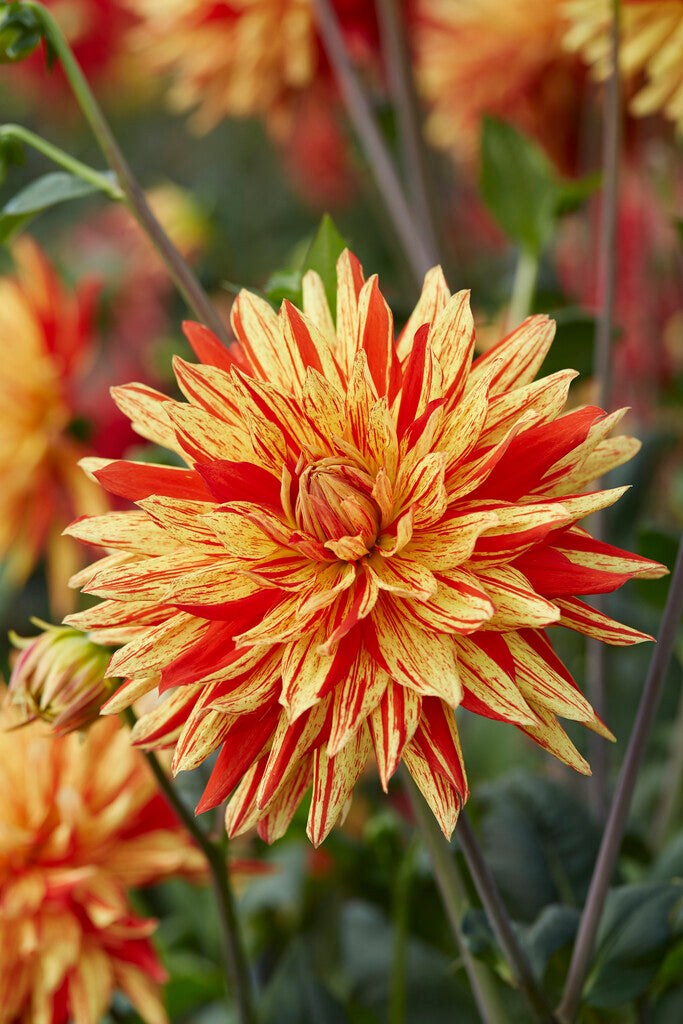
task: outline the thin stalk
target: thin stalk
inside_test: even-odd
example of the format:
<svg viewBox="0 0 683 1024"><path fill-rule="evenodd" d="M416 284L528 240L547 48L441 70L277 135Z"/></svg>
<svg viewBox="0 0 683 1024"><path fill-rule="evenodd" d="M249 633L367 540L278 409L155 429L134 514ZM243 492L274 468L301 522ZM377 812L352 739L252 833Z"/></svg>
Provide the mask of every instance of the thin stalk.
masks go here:
<svg viewBox="0 0 683 1024"><path fill-rule="evenodd" d="M617 249L616 240L619 182L620 122L621 87L619 69L620 23L620 0L612 0L611 43L611 70L606 86L603 121L602 188L601 218L598 241L598 279L601 299L595 334L593 358L593 374L598 386L597 404L606 409L610 400L612 381L611 344L617 265ZM589 798L595 815L601 822L605 819L608 803L609 750L603 739L592 733L589 742L589 754L593 773L589 790ZM605 668L605 646L596 640L587 640L587 691L589 699L600 717L606 717ZM604 516L598 516L594 521L593 534L596 540L603 540ZM604 597L598 594L592 602L596 610L605 612ZM598 479L594 486L598 490L602 484Z"/></svg>
<svg viewBox="0 0 683 1024"><path fill-rule="evenodd" d="M621 844L637 776L655 716L683 610L683 541L682 537L656 647L653 654L636 718L610 810L580 923L562 1000L557 1012L563 1024L572 1024L576 1017L606 896Z"/></svg>
<svg viewBox="0 0 683 1024"><path fill-rule="evenodd" d="M119 201L123 199L123 193L117 185L103 174L83 163L61 149L20 125L8 123L0 126L0 141L4 139L12 139L29 146L75 176L97 188L108 196L111 200Z"/></svg>
<svg viewBox="0 0 683 1024"><path fill-rule="evenodd" d="M495 982L486 966L472 956L465 942L460 923L462 917L469 905L465 885L459 871L450 845L442 834L429 808L407 770L402 769L402 781L413 811L418 830L429 855L433 871L451 929L470 983L473 996L483 1024L507 1024L508 1019L499 997Z"/></svg>
<svg viewBox="0 0 683 1024"><path fill-rule="evenodd" d="M149 751L143 751L161 790L178 817L206 857L216 898L216 906L220 922L226 975L230 981L240 1024L258 1024L253 1005L248 966L241 942L239 927L229 880L226 851L222 846L210 840L179 796L155 754ZM127 709L122 715L133 729L137 718L131 708Z"/></svg>
<svg viewBox="0 0 683 1024"><path fill-rule="evenodd" d="M464 855L468 868L497 941L511 968L518 986L537 1020L543 1024L556 1024L556 1018L534 976L530 965L518 941L498 889L465 812L461 811L456 828L456 836Z"/></svg>
<svg viewBox="0 0 683 1024"><path fill-rule="evenodd" d="M230 341L224 325L193 272L169 238L149 207L143 191L137 182L55 18L43 5L32 0L26 0L25 6L31 9L40 20L44 32L55 50L78 103L109 165L115 173L124 201L163 259L176 286L195 315L227 346Z"/></svg>
<svg viewBox="0 0 683 1024"><path fill-rule="evenodd" d="M428 170L418 100L414 83L412 67L401 10L400 0L375 0L380 28L382 46L398 124L403 166L408 195L414 210L414 216L420 222L425 245L433 255L432 263L438 262L439 245L434 206L430 199L430 189L428 183Z"/></svg>
<svg viewBox="0 0 683 1024"><path fill-rule="evenodd" d="M538 256L523 247L519 249L508 316L508 331L514 330L529 314L533 300L538 275L539 265Z"/></svg>
<svg viewBox="0 0 683 1024"><path fill-rule="evenodd" d="M671 747L666 768L663 777L667 782L663 788L661 800L654 816L650 843L653 850L659 850L666 839L671 823L679 820L678 813L681 797L681 785L683 781L683 692L682 690L672 732Z"/></svg>
<svg viewBox="0 0 683 1024"><path fill-rule="evenodd" d="M417 285L421 286L424 275L438 260L423 239L422 228L406 200L401 183L368 101L347 54L337 16L330 0L312 0L320 32L328 58L333 69L351 122L358 137L404 250Z"/></svg>
<svg viewBox="0 0 683 1024"><path fill-rule="evenodd" d="M413 876L416 847L414 836L399 864L394 882L393 905L393 941L391 981L388 1020L389 1024L405 1024L406 1014L406 953L409 928L409 902L411 881Z"/></svg>

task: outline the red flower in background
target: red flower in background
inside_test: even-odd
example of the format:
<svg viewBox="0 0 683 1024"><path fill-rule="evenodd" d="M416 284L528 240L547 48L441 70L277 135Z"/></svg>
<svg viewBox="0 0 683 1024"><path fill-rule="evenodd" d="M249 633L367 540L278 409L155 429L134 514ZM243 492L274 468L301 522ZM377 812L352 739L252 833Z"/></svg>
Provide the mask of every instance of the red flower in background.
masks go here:
<svg viewBox="0 0 683 1024"><path fill-rule="evenodd" d="M412 37L417 79L428 110L426 130L431 143L450 152L457 159L471 160L477 151L481 117L486 114L503 118L540 142L561 169L572 174L578 170L578 138L585 95L586 73L580 60L563 49L564 0L505 0L414 0Z"/></svg>
<svg viewBox="0 0 683 1024"><path fill-rule="evenodd" d="M86 734L55 738L38 725L7 732L15 723L10 713L1 712L0 729L2 828L0 832L0 1024L99 1024L116 989L124 992L147 1024L167 1024L159 987L167 977L150 940L158 922L136 915L128 900L127 890L154 884L170 877L204 878L206 864L159 793L155 780L141 753L130 747L128 735L116 721L100 721Z"/></svg>
<svg viewBox="0 0 683 1024"><path fill-rule="evenodd" d="M130 96L134 92L130 88L135 70L134 64L129 61L128 32L135 20L124 0L43 0L44 4L56 19L88 81L99 89L114 85L119 98L122 93ZM33 54L12 69L11 75L22 75L22 89L36 92L38 97L49 103L51 117L67 107L61 107L65 101L75 109L75 101L71 98L69 85L58 60L51 69L47 69L44 43ZM6 79L11 83L8 72Z"/></svg>
<svg viewBox="0 0 683 1024"><path fill-rule="evenodd" d="M613 345L613 393L616 401L631 406L641 417L651 414L660 391L670 381L676 351L683 351L681 304L683 276L680 260L680 247L672 217L667 213L666 205L649 179L643 163L623 166L620 176L617 233L618 270L615 297L615 323L620 332ZM570 218L563 223L556 247L556 262L559 279L565 292L576 297L588 310L597 311L601 300L596 249L601 202L596 198L590 208L590 216Z"/></svg>
<svg viewBox="0 0 683 1024"><path fill-rule="evenodd" d="M209 130L226 117L263 117L271 137L285 151L286 161L306 197L317 203L341 201L351 190L345 140L337 119L336 87L316 29L311 0L175 0L161 5L155 0L127 0L139 23L131 35L133 49L152 71L171 74L170 102L177 110L193 111L191 124L201 133ZM363 0L334 0L350 57L369 77L378 80L381 76L378 35L374 5Z"/></svg>
<svg viewBox="0 0 683 1024"><path fill-rule="evenodd" d="M83 431L80 402L81 389L95 355L94 314L99 285L88 279L72 292L65 288L37 244L24 237L13 246L17 275L0 278L0 399L3 411L0 427L0 473L3 483L0 495L0 553L5 579L13 586L20 587L42 556L46 556L51 596L55 607L63 612L72 605L66 579L83 562L79 550L61 532L75 514L103 511L110 503L79 473L78 460L91 450L78 438Z"/></svg>

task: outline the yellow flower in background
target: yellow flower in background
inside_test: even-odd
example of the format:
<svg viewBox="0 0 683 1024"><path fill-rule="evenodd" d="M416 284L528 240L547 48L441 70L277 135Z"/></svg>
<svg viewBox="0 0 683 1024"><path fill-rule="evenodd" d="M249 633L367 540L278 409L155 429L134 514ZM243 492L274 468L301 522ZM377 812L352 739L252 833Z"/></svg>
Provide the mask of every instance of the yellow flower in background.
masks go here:
<svg viewBox="0 0 683 1024"><path fill-rule="evenodd" d="M683 0L623 0L620 6L620 69L624 78L635 85L635 93L629 104L630 111L637 117L660 113L675 123L678 132L683 131ZM565 39L565 48L579 53L592 68L599 81L607 78L610 72L611 32L612 5L610 0L565 0L564 12L570 23Z"/></svg>
<svg viewBox="0 0 683 1024"><path fill-rule="evenodd" d="M150 941L157 922L137 916L129 902L126 890L156 883L172 876L204 877L204 861L157 790L156 782L141 753L130 747L127 733L113 720L97 722L84 738L74 735L55 739L39 724L16 730L12 714L7 709L0 714L0 751L3 765L0 786L0 1024L99 1024L116 989L125 994L147 1024L166 1024L160 987L167 977Z"/></svg>
<svg viewBox="0 0 683 1024"><path fill-rule="evenodd" d="M478 150L481 117L486 114L501 117L538 140L562 169L576 171L579 120L585 75L579 61L563 49L563 0L505 0L415 0L412 16L412 40L417 81L427 108L426 132L433 145L451 152L457 159L471 159Z"/></svg>
<svg viewBox="0 0 683 1024"><path fill-rule="evenodd" d="M20 587L43 555L46 559L54 611L63 614L73 604L64 580L82 563L80 552L61 532L75 514L103 511L109 504L76 465L87 450L80 440L76 397L79 383L92 361L95 349L92 322L97 289L90 280L71 293L64 287L38 246L28 238L21 238L12 248L17 275L0 277L0 402L3 412L0 424L0 558L3 580L11 587Z"/></svg>
<svg viewBox="0 0 683 1024"><path fill-rule="evenodd" d="M189 324L186 332L203 366L175 359L176 377L187 402L177 402L138 384L113 389L115 400L141 434L177 453L187 468L89 458L84 465L111 493L136 502L136 510L81 519L68 533L112 552L73 579L103 602L66 620L104 643L121 644L107 671L128 679L103 709L115 712L157 686L169 698L139 720L133 738L144 747L175 747L173 770L192 769L221 747L198 811L218 805L230 795L225 823L231 836L255 826L268 842L283 834L308 789L312 790L307 832L316 846L330 832L373 751L383 787L403 760L448 836L468 793L454 713L456 707L514 724L549 752L584 773L590 769L557 721L559 715L611 736L555 654L543 629L559 624L613 644L634 644L648 637L593 610L575 596L614 590L632 576L659 577L666 568L592 539L577 521L617 500L625 488L582 494L587 483L630 458L640 445L632 438L608 436L623 414L587 407L563 414L573 370L532 382L553 340L554 323L534 315L474 362L474 330L467 291L451 296L439 267L428 273L421 297L395 345L392 316L373 275L366 282L359 262L347 251L338 260L336 321L317 273L303 278L303 313L286 301L278 314L263 300L243 290L233 305L232 326L240 345L229 354L203 326Z"/></svg>
<svg viewBox="0 0 683 1024"><path fill-rule="evenodd" d="M132 45L156 72L170 72L173 79L169 98L176 110L195 110L194 123L200 132L209 130L226 117L263 116L274 135L286 133L291 123L293 101L319 78L330 79L317 34L311 0L169 0L161 5L155 0L126 0L140 23L132 34ZM352 57L364 61L377 58L377 33L374 6L363 0L336 0L335 4Z"/></svg>

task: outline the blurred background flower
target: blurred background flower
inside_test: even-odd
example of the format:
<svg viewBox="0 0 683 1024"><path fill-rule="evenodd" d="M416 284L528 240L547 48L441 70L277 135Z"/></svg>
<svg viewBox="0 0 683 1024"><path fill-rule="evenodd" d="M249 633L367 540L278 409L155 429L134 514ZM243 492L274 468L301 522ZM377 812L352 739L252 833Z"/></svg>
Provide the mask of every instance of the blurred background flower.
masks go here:
<svg viewBox="0 0 683 1024"><path fill-rule="evenodd" d="M628 109L636 118L659 113L674 123L678 132L683 131L683 0L623 0L620 6L620 44L619 67L631 95ZM564 40L567 51L580 53L600 82L610 74L611 58L610 28L612 5L610 0L564 0L563 11L571 23Z"/></svg>
<svg viewBox="0 0 683 1024"><path fill-rule="evenodd" d="M575 174L580 168L582 117L588 101L585 70L579 58L563 50L563 0L505 0L415 0L413 16L413 44L417 80L427 108L426 132L430 143L451 153L458 161L470 161L477 155L481 117L486 114L500 116L540 142L560 169Z"/></svg>
<svg viewBox="0 0 683 1024"><path fill-rule="evenodd" d="M126 892L174 876L203 878L203 855L191 844L161 795L142 754L130 747L127 732L114 720L98 722L84 738L72 736L55 739L39 724L12 731L15 720L7 709L1 716L0 749L4 769L0 777L1 830L0 839L0 1023L13 1024L99 1024L117 988L125 994L147 1024L163 1024L166 1020L160 987L167 977L150 940L157 923L135 913Z"/></svg>
<svg viewBox="0 0 683 1024"><path fill-rule="evenodd" d="M283 150L304 195L316 204L337 203L351 196L352 186L345 133L340 121L336 88L317 33L311 0L171 0L162 6L153 0L126 0L139 23L131 35L131 48L151 71L170 74L169 103L177 110L192 111L191 125L202 134L227 117L263 117L270 135ZM336 0L335 6L351 58L375 87L381 82L381 62L374 4L359 0Z"/></svg>
<svg viewBox="0 0 683 1024"><path fill-rule="evenodd" d="M6 585L17 588L25 581L41 557L45 556L54 614L65 613L71 602L66 580L81 562L80 552L61 531L78 513L103 511L108 505L79 468L78 461L88 450L84 440L89 428L82 418L81 395L96 350L95 309L99 287L91 278L72 291L65 287L39 247L26 236L13 245L16 274L0 277L0 397L3 413L0 423L0 469L3 485L0 495L0 553Z"/></svg>

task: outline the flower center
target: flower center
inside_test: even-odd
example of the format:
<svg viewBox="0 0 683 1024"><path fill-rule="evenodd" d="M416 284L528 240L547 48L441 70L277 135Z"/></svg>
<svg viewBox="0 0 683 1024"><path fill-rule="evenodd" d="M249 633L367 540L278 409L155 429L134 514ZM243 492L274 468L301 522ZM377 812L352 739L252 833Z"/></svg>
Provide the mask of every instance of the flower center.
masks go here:
<svg viewBox="0 0 683 1024"><path fill-rule="evenodd" d="M374 480L368 473L355 466L351 460L340 457L327 457L310 464L301 472L295 510L297 522L301 529L320 540L342 557L350 560L366 554L373 546L380 528L380 510L372 495ZM346 539L354 538L358 543L338 546L334 543Z"/></svg>

